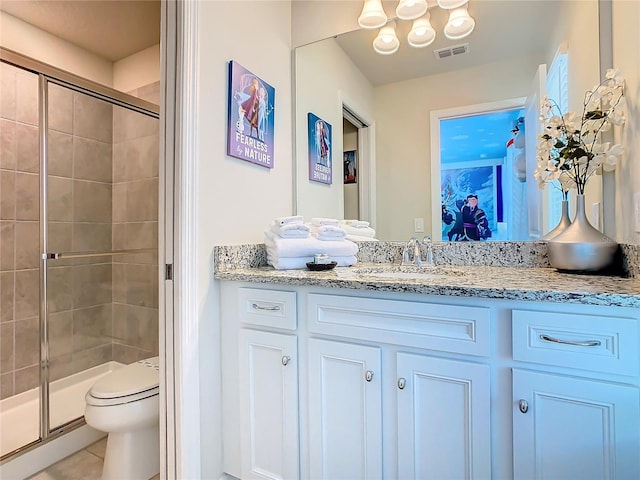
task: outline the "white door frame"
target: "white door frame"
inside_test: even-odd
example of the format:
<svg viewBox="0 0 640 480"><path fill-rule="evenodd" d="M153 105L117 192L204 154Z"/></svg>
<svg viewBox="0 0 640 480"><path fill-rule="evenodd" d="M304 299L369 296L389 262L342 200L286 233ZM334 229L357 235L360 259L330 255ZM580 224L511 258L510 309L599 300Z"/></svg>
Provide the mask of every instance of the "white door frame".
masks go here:
<svg viewBox="0 0 640 480"><path fill-rule="evenodd" d="M431 234L433 241L441 241L442 222L441 217L441 188L440 181L441 171L440 164L441 160L440 151L440 121L445 119L489 113L497 111L515 109L524 107L526 100L526 96L498 101L463 106L439 110L435 110L430 113L431 141L431 203L432 217Z"/></svg>
<svg viewBox="0 0 640 480"><path fill-rule="evenodd" d="M182 1L178 2L162 2L161 49L161 113L160 117L161 139L161 201L164 206L160 213L159 236L160 285L165 285L160 290L160 414L161 478L201 478L199 362L197 282L196 241L197 223L196 181L197 175L197 120L198 1ZM166 279L165 265L172 265L173 279Z"/></svg>

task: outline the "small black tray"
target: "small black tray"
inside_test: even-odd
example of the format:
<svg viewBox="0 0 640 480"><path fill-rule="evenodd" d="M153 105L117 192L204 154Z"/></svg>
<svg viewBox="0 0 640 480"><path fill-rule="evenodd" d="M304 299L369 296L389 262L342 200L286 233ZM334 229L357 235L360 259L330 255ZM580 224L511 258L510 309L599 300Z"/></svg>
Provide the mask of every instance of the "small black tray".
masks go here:
<svg viewBox="0 0 640 480"><path fill-rule="evenodd" d="M308 262L306 264L307 268L312 271L325 271L330 270L336 267L337 263L336 261L332 261L334 262L324 264L320 263Z"/></svg>

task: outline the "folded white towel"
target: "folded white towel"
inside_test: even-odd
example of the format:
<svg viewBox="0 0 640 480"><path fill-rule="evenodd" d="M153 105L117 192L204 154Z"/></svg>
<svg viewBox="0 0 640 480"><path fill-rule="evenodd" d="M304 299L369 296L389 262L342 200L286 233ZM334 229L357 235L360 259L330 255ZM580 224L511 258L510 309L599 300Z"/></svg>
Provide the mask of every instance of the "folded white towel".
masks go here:
<svg viewBox="0 0 640 480"><path fill-rule="evenodd" d="M291 223L282 225L273 221L270 227L270 231L278 235L283 238L308 238L310 235L310 228L306 225L302 223Z"/></svg>
<svg viewBox="0 0 640 480"><path fill-rule="evenodd" d="M326 218L319 217L315 217L311 219L311 224L315 226L327 226L325 225L339 226L340 223L338 219Z"/></svg>
<svg viewBox="0 0 640 480"><path fill-rule="evenodd" d="M370 224L368 221L356 220L347 219L342 222L346 224L356 228L365 228L370 226Z"/></svg>
<svg viewBox="0 0 640 480"><path fill-rule="evenodd" d="M320 240L325 241L332 241L343 240L346 236L346 231L342 228L337 226L329 225L325 225L321 226L311 226L311 232L314 236Z"/></svg>
<svg viewBox="0 0 640 480"><path fill-rule="evenodd" d="M301 223L305 222L302 216L296 215L298 216L293 216L277 217L274 219L274 223L281 225L292 224Z"/></svg>
<svg viewBox="0 0 640 480"><path fill-rule="evenodd" d="M358 247L355 243L345 239L334 241L322 241L312 236L308 238L282 238L269 230L265 232L265 244L268 254L278 258L311 257L317 254L326 254L330 256L345 256L356 255L358 251Z"/></svg>
<svg viewBox="0 0 640 480"><path fill-rule="evenodd" d="M267 260L269 265L278 270L299 269L306 269L306 263L313 261L313 257L300 257L286 258L288 257L280 258L268 255ZM350 256L341 256L331 257L331 261L336 261L338 266L346 267L355 265L357 263L357 259L355 255Z"/></svg>
<svg viewBox="0 0 640 480"><path fill-rule="evenodd" d="M355 227L348 225L343 224L342 227L348 235L353 235L371 237L375 237L376 232L373 228L369 227Z"/></svg>
<svg viewBox="0 0 640 480"><path fill-rule="evenodd" d="M364 241L373 241L377 242L379 241L377 238L365 236L361 236L357 235L347 234L346 239L352 241L359 241L357 242Z"/></svg>

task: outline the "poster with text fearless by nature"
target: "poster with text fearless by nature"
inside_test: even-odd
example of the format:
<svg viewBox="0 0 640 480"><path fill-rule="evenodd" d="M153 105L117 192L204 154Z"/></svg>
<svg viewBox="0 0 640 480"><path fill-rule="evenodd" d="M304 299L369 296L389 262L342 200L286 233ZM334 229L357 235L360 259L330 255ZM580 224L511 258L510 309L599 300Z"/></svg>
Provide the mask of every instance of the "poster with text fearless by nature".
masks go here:
<svg viewBox="0 0 640 480"><path fill-rule="evenodd" d="M229 66L228 116L228 125L227 154L272 169L274 165L274 131L275 89L263 80L246 69L235 61L230 61Z"/></svg>

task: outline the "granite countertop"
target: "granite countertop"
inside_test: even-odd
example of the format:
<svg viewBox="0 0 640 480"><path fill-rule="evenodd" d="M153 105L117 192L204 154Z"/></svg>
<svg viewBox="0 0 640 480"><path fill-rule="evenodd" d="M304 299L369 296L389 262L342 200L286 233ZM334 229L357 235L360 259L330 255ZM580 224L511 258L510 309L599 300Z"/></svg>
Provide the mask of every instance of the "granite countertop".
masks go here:
<svg viewBox="0 0 640 480"><path fill-rule="evenodd" d="M307 270L276 270L269 266L261 266L246 268L232 268L216 272L214 277L219 280L288 285L409 293L534 301L545 301L594 305L629 307L640 307L640 278L626 278L614 276L562 273L552 268L533 267L459 266L446 265L438 266L431 270L427 268L419 269L415 267L402 268L397 264L359 263L353 267L340 267L324 272L314 272Z"/></svg>

